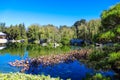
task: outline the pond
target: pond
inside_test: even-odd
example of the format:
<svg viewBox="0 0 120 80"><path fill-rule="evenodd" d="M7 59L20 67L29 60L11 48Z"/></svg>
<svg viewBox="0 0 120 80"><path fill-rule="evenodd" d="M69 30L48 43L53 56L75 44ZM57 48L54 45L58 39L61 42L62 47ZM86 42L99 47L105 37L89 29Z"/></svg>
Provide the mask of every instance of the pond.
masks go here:
<svg viewBox="0 0 120 80"><path fill-rule="evenodd" d="M54 48L54 49L47 47L41 47L38 45L34 45L30 44L32 45L16 44L9 44L5 45L2 45L2 49L0 51L0 71L1 73L18 72L22 69L21 68L10 66L8 63L12 61L25 59L29 58L36 57L43 55L58 54L66 53L69 52L74 49L80 49L80 47L76 47L72 46L70 47L66 46L59 48ZM25 73L30 74L39 74L50 75L52 77L60 77L62 79L66 80L67 78L71 78L73 80L81 80L86 77L87 74L93 74L97 72L94 69L90 68L89 69L86 65L79 61L76 60L71 62L60 63L55 65L49 66L44 66L40 65L36 67L37 66L33 66L29 68L30 69L25 72ZM113 71L109 71L103 72L105 71L98 71L101 73L106 76L113 76L114 74L114 72Z"/></svg>

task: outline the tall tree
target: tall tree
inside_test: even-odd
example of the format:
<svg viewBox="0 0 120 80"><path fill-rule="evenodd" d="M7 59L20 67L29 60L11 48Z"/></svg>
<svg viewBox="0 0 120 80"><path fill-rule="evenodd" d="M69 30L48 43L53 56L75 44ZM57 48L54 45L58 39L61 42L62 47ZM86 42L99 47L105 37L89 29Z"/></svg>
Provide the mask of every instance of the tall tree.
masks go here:
<svg viewBox="0 0 120 80"><path fill-rule="evenodd" d="M101 17L102 24L105 29L112 29L116 27L118 25L120 25L120 3L116 4L115 6L113 6L109 9L102 12Z"/></svg>
<svg viewBox="0 0 120 80"><path fill-rule="evenodd" d="M99 34L98 40L102 42L106 42L105 43L110 41L111 43L111 41L114 42L119 42L120 41L119 32L120 26L119 28L120 22L120 3L117 4L113 6L109 9L102 12L101 17L102 26L103 30L103 33Z"/></svg>
<svg viewBox="0 0 120 80"><path fill-rule="evenodd" d="M17 25L19 26L21 39L26 39L27 38L26 33L26 31L24 23L22 24Z"/></svg>
<svg viewBox="0 0 120 80"><path fill-rule="evenodd" d="M75 22L74 25L76 29L76 34L78 39L79 37L79 26L81 26L81 25L86 23L86 20L85 19L81 19L81 20Z"/></svg>
<svg viewBox="0 0 120 80"><path fill-rule="evenodd" d="M39 40L39 35L38 37L39 31L39 25L34 24L28 27L27 35L29 39Z"/></svg>
<svg viewBox="0 0 120 80"><path fill-rule="evenodd" d="M87 34L87 39L91 41L93 41L98 34L99 32L100 34L100 30L99 30L101 26L101 20L99 19L95 20L90 20L87 24L88 33Z"/></svg>
<svg viewBox="0 0 120 80"><path fill-rule="evenodd" d="M70 40L74 37L74 31L71 27L67 27L66 25L62 26L61 26L59 30L60 32L59 36L60 34L61 36L61 43L65 45L69 44Z"/></svg>

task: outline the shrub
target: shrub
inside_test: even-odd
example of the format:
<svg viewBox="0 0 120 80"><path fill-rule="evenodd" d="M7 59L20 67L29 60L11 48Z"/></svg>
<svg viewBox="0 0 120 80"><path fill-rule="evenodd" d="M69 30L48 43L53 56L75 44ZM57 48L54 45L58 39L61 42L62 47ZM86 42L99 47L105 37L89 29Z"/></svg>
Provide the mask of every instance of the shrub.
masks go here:
<svg viewBox="0 0 120 80"><path fill-rule="evenodd" d="M111 63L116 62L114 61L120 60L120 52L116 52L118 53L114 52L110 54L109 53L109 57L108 61Z"/></svg>
<svg viewBox="0 0 120 80"><path fill-rule="evenodd" d="M21 73L8 73L6 74L0 73L0 80L61 80L58 78L51 78L50 76L38 75L25 74Z"/></svg>
<svg viewBox="0 0 120 80"><path fill-rule="evenodd" d="M99 50L97 50L93 51L89 56L89 59L92 61L97 61L104 57L105 53L104 55L103 51Z"/></svg>
<svg viewBox="0 0 120 80"><path fill-rule="evenodd" d="M101 34L99 38L102 39L104 39L106 41L107 39L107 41L111 40L115 37L115 33L112 31L108 31L106 32Z"/></svg>
<svg viewBox="0 0 120 80"><path fill-rule="evenodd" d="M108 77L106 77L99 73L96 73L96 74L92 76L88 76L85 80L112 80Z"/></svg>

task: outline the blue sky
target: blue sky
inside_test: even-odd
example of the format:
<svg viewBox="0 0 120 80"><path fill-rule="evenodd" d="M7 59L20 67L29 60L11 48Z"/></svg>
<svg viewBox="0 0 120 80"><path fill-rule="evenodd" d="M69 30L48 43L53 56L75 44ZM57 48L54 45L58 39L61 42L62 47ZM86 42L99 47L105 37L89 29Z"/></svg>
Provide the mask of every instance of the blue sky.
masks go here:
<svg viewBox="0 0 120 80"><path fill-rule="evenodd" d="M119 0L0 0L0 22L5 22L7 26L11 25L11 24L15 25L16 24L23 23L27 26L37 23L41 25L52 24L57 26L62 25L66 25L70 26L74 24L74 22L83 18L87 20L93 19L97 19L100 18L100 15L102 11L107 9L111 6L119 2L120 2Z"/></svg>

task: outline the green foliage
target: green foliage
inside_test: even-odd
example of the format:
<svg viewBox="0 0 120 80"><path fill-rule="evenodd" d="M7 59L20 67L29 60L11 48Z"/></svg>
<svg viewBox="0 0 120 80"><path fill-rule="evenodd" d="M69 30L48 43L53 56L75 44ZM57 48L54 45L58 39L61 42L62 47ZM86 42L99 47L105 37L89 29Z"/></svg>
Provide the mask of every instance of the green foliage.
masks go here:
<svg viewBox="0 0 120 80"><path fill-rule="evenodd" d="M72 40L74 33L74 31L70 28L66 26L60 26L59 30L57 27L56 27L52 25L46 25L42 26L36 25L32 25L28 28L27 35L28 33L28 38L34 40L46 39L48 43L52 43L57 42L58 43L63 42L63 44L68 44L69 43L68 40L69 42L71 38Z"/></svg>
<svg viewBox="0 0 120 80"><path fill-rule="evenodd" d="M101 20L99 19L95 20L90 20L87 24L87 28L86 33L87 31L86 35L87 33L87 39L91 41L96 39L96 37L100 32L99 28L101 27Z"/></svg>
<svg viewBox="0 0 120 80"><path fill-rule="evenodd" d="M89 55L89 59L92 61L97 61L101 60L101 57L102 59L105 55L102 50L98 49L96 50L95 50Z"/></svg>
<svg viewBox="0 0 120 80"><path fill-rule="evenodd" d="M81 23L81 19L80 21L76 21L74 24L76 31L77 38L91 41L95 40L96 35L101 32L99 30L99 29L101 25L101 20L99 19L95 20L91 20L87 22L86 23L84 19Z"/></svg>
<svg viewBox="0 0 120 80"><path fill-rule="evenodd" d="M116 25L120 24L120 3L116 4L115 6L113 6L108 10L103 11L101 16L102 22L103 27L106 29L112 29L116 27Z"/></svg>
<svg viewBox="0 0 120 80"><path fill-rule="evenodd" d="M118 65L115 64L119 62L117 61L120 61L120 44L116 43L117 44L112 45L114 46L108 47L107 46L100 49L97 49L92 52L88 57L88 65L93 68L97 70L103 69L104 70L112 69L113 67L112 66L114 66L114 68L116 68L120 67L120 65L116 64ZM92 66L93 65L95 66Z"/></svg>
<svg viewBox="0 0 120 80"><path fill-rule="evenodd" d="M120 3L117 4L113 6L109 9L102 12L101 17L101 21L102 27L100 27L101 32L100 30L101 34L97 37L100 38L97 40L104 43L105 42L111 41L114 42L119 42L120 40L120 35L119 37L120 31L120 25L119 27L120 23Z"/></svg>
<svg viewBox="0 0 120 80"><path fill-rule="evenodd" d="M21 39L26 39L27 38L26 33L25 25L24 24L20 24L18 25L19 27Z"/></svg>
<svg viewBox="0 0 120 80"><path fill-rule="evenodd" d="M32 25L28 28L27 35L29 39L39 40L39 35L38 37L39 31L39 26L37 25Z"/></svg>
<svg viewBox="0 0 120 80"><path fill-rule="evenodd" d="M66 26L61 26L59 30L60 32L61 38L61 42L63 45L67 45L71 42L70 41L74 36L74 31L70 28Z"/></svg>
<svg viewBox="0 0 120 80"><path fill-rule="evenodd" d="M86 24L86 20L85 19L81 19L81 20L75 22L74 25L76 29L76 33L78 39L79 37L79 26L84 25Z"/></svg>
<svg viewBox="0 0 120 80"><path fill-rule="evenodd" d="M26 36L26 32L24 24L20 24L18 25L14 25L16 26L11 25L10 27L6 27L4 31L7 35L7 38L11 40L13 39L16 40L26 39L27 37Z"/></svg>
<svg viewBox="0 0 120 80"><path fill-rule="evenodd" d="M85 80L112 80L108 77L106 77L99 73L96 73L96 74L92 76L88 76Z"/></svg>
<svg viewBox="0 0 120 80"><path fill-rule="evenodd" d="M25 74L21 73L5 73L7 74L1 73L0 76L0 80L61 80L58 78L51 78L50 76L38 75Z"/></svg>
<svg viewBox="0 0 120 80"><path fill-rule="evenodd" d="M113 31L108 31L106 32L101 34L99 38L99 40L109 41L114 39L116 35L115 34Z"/></svg>
<svg viewBox="0 0 120 80"><path fill-rule="evenodd" d="M120 60L120 52L114 52L109 54L109 59L107 60L111 63L115 63L113 62Z"/></svg>
<svg viewBox="0 0 120 80"><path fill-rule="evenodd" d="M63 37L61 41L62 44L64 45L68 45L70 43L70 39L66 37Z"/></svg>
<svg viewBox="0 0 120 80"><path fill-rule="evenodd" d="M118 34L120 34L120 26L119 24L116 28L117 35Z"/></svg>

